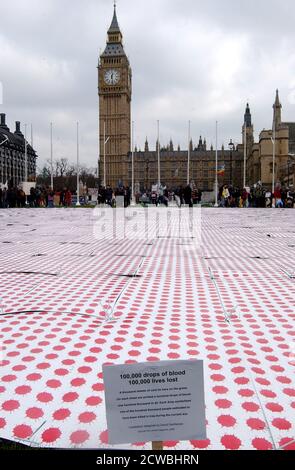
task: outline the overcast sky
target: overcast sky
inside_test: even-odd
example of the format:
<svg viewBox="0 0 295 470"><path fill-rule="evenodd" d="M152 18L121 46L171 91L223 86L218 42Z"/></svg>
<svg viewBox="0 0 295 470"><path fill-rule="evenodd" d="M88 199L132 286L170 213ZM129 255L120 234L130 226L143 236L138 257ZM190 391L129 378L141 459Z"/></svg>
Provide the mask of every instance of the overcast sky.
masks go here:
<svg viewBox="0 0 295 470"><path fill-rule="evenodd" d="M133 79L132 111L135 124L135 138L137 146L143 148L146 135L153 149L156 141L156 120L160 119L160 143L165 144L172 138L175 145L180 144L182 148L187 148L187 124L190 119L194 143L201 133L206 138L209 145L215 142L215 120L219 121L219 145L228 144L230 137L237 143L241 138L241 129L246 102L250 103L256 138L262 129L271 127L275 90L279 87L284 121L295 121L295 0L206 0L117 0L117 15L124 38L124 46L132 67ZM97 68L99 52L105 47L107 30L113 16L113 0L1 0L0 59L0 78L3 88L3 103L0 108L7 116L8 125L13 129L15 120L34 125L34 145L39 155L39 168L50 155L50 121L54 123L54 158L66 157L74 162L76 151L76 121L80 121L81 137L81 161L89 166L95 166L98 153L98 119Z"/></svg>

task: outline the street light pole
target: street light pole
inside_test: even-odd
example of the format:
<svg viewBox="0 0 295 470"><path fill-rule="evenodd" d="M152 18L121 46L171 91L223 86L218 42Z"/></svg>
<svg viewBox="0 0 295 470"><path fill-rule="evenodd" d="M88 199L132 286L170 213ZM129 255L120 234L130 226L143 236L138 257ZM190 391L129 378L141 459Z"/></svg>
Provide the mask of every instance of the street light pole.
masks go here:
<svg viewBox="0 0 295 470"><path fill-rule="evenodd" d="M218 207L218 121L216 121L216 167L215 171L216 175L215 182L215 207Z"/></svg>
<svg viewBox="0 0 295 470"><path fill-rule="evenodd" d="M26 183L28 179L28 175L27 160L27 124L25 124L25 171L24 178L25 176L25 181Z"/></svg>
<svg viewBox="0 0 295 470"><path fill-rule="evenodd" d="M159 128L159 119L157 122L157 132L158 150L158 196L159 194L161 181L160 166L160 140L159 133L160 135Z"/></svg>
<svg viewBox="0 0 295 470"><path fill-rule="evenodd" d="M188 126L188 155L187 172L187 185L191 184L190 183L190 160L191 154L190 156L191 148L190 150L191 131L190 126L191 128L191 121L189 121Z"/></svg>
<svg viewBox="0 0 295 470"><path fill-rule="evenodd" d="M246 186L246 182L247 184L246 177L246 173L247 155L247 140L246 125L246 121L245 119L244 128L244 159L243 184L243 190Z"/></svg>
<svg viewBox="0 0 295 470"><path fill-rule="evenodd" d="M79 166L79 122L77 122L77 199L76 206L80 206L80 194L79 179L79 175L80 171Z"/></svg>
<svg viewBox="0 0 295 470"><path fill-rule="evenodd" d="M289 153L288 155L288 159L287 163L288 167L288 186L289 188L290 180L290 168L291 158L294 158L295 156L295 154L293 154Z"/></svg>
<svg viewBox="0 0 295 470"><path fill-rule="evenodd" d="M132 184L131 193L131 200L133 206L135 204L134 193L134 121L132 121L132 179L131 186Z"/></svg>
<svg viewBox="0 0 295 470"><path fill-rule="evenodd" d="M106 123L104 120L104 188L106 188L106 145L110 138L111 137L106 138Z"/></svg>
<svg viewBox="0 0 295 470"><path fill-rule="evenodd" d="M233 155L234 145L232 141L232 139L230 139L229 147L230 149L230 186L233 187L233 172L232 163Z"/></svg>

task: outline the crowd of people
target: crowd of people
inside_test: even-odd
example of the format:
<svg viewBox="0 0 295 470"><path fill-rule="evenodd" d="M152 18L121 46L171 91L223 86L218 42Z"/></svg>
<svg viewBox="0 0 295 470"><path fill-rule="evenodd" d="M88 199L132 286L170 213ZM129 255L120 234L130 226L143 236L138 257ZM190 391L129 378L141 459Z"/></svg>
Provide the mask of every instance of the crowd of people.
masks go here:
<svg viewBox="0 0 295 470"><path fill-rule="evenodd" d="M250 207L259 208L269 208L274 206L277 208L291 208L295 207L295 191L287 188L277 185L273 193L259 183L250 188L244 188L243 190L225 185L220 188L218 198L220 207L233 207L246 208Z"/></svg>
<svg viewBox="0 0 295 470"><path fill-rule="evenodd" d="M72 194L67 187L60 191L52 191L50 187L37 186L30 189L30 194L26 195L22 188L18 187L0 188L0 208L19 208L27 206L32 207L54 207L54 205L69 207L72 205Z"/></svg>
<svg viewBox="0 0 295 470"><path fill-rule="evenodd" d="M99 205L106 204L112 207L116 207L116 196L120 196L124 198L124 207L128 207L130 205L131 201L131 191L129 187L127 186L121 186L117 188L114 191L113 188L109 185L105 186L107 187L101 186L99 186L98 191L97 201Z"/></svg>
<svg viewBox="0 0 295 470"><path fill-rule="evenodd" d="M238 189L240 188L224 185L219 189L218 200L219 207L234 207L245 208L252 207L261 208L266 207L291 208L295 207L295 191L279 185L277 185L273 194L259 183L250 188ZM52 191L51 187L37 186L30 189L30 194L27 196L21 187L0 188L0 208L21 208L26 206L33 207L70 207L73 203L73 195L68 188L64 188L60 191ZM165 186L154 187L150 190L135 193L135 199L137 204L148 205L148 204L168 206L171 201L175 201L178 207L185 205L191 207L202 203L202 191L193 186L193 188L189 185L171 190ZM97 193L97 203L100 205L108 205L112 207L116 207L118 201L117 197L121 196L121 201L124 201L124 207L128 207L131 202L131 191L129 187L121 186L115 189L109 186L99 186ZM88 200L86 195L85 200Z"/></svg>

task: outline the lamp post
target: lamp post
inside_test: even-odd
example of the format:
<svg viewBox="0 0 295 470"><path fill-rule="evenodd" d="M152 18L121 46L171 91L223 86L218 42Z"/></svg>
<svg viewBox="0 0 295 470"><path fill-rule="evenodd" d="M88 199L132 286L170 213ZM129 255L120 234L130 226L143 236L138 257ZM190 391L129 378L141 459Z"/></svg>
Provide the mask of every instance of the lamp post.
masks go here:
<svg viewBox="0 0 295 470"><path fill-rule="evenodd" d="M160 135L159 128L159 119L157 122L157 131L158 151L157 156L158 154L158 197L159 195L160 188L161 182L161 175L160 170L161 172L160 165L160 140L159 133Z"/></svg>
<svg viewBox="0 0 295 470"><path fill-rule="evenodd" d="M230 151L230 184L231 188L233 185L233 174L232 176L233 171L231 170L233 170L232 166L233 152L235 148L234 143L233 144L232 139L230 139L229 147Z"/></svg>
<svg viewBox="0 0 295 470"><path fill-rule="evenodd" d="M247 139L246 124L246 120L245 118L244 127L244 159L243 176L243 190L246 186L247 182L247 173L246 175L247 169L246 171L247 165Z"/></svg>
<svg viewBox="0 0 295 470"><path fill-rule="evenodd" d="M132 178L131 187L131 204L132 206L135 205L134 190L134 121L132 121Z"/></svg>
<svg viewBox="0 0 295 470"><path fill-rule="evenodd" d="M25 172L24 176L25 178L25 182L27 182L28 178L28 173L27 150L27 124L25 124Z"/></svg>
<svg viewBox="0 0 295 470"><path fill-rule="evenodd" d="M146 159L146 190L148 193L149 189L149 159Z"/></svg>
<svg viewBox="0 0 295 470"><path fill-rule="evenodd" d="M295 154L293 154L289 153L288 155L288 159L287 163L288 167L288 186L289 188L290 180L290 167L291 159L295 157Z"/></svg>
<svg viewBox="0 0 295 470"><path fill-rule="evenodd" d="M110 139L110 137L107 137L106 139L106 124L104 120L104 188L106 188L106 145Z"/></svg>
<svg viewBox="0 0 295 470"><path fill-rule="evenodd" d="M272 136L271 140L273 145L273 150L272 169L272 198L273 204L272 202L272 207L275 208L275 200L273 196L274 195L275 187L275 166L276 148L276 120L274 115L273 127Z"/></svg>
<svg viewBox="0 0 295 470"><path fill-rule="evenodd" d="M187 185L191 184L190 183L190 159L191 155L190 154L191 150L190 146L191 136L191 121L189 121L188 126L188 155L187 172Z"/></svg>
<svg viewBox="0 0 295 470"><path fill-rule="evenodd" d="M80 206L80 194L79 179L79 175L80 171L79 166L79 122L77 122L77 199L76 206Z"/></svg>
<svg viewBox="0 0 295 470"><path fill-rule="evenodd" d="M215 207L218 207L218 122L216 121L216 159L216 166L215 173L216 175L215 180Z"/></svg>

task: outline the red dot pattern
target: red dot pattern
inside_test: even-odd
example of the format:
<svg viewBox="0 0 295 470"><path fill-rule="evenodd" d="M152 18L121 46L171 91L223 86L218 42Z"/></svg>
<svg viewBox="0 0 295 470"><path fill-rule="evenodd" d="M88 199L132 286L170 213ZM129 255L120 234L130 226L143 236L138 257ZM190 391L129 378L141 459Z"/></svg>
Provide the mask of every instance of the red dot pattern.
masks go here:
<svg viewBox="0 0 295 470"><path fill-rule="evenodd" d="M202 248L197 250L191 240L164 239L144 240L98 240L93 237L92 212L70 210L62 213L57 211L29 210L3 211L3 217L14 223L0 233L0 264L4 272L26 271L60 275L24 274L12 274L0 275L1 292L6 315L0 316L0 339L3 357L0 361L0 437L31 442L50 447L96 448L109 446L105 414L104 387L101 370L104 363L112 364L184 359L203 359L206 396L207 440L186 442L165 440L166 449L251 449L264 450L282 446L292 449L295 392L293 374L295 364L291 346L294 341L295 283L285 272L292 272L295 259L291 245L292 211L271 211L202 210ZM132 447L147 449L150 444L139 442ZM135 272L142 277L130 278L125 276ZM231 320L225 322L225 311ZM11 243L2 245L8 238Z"/></svg>

